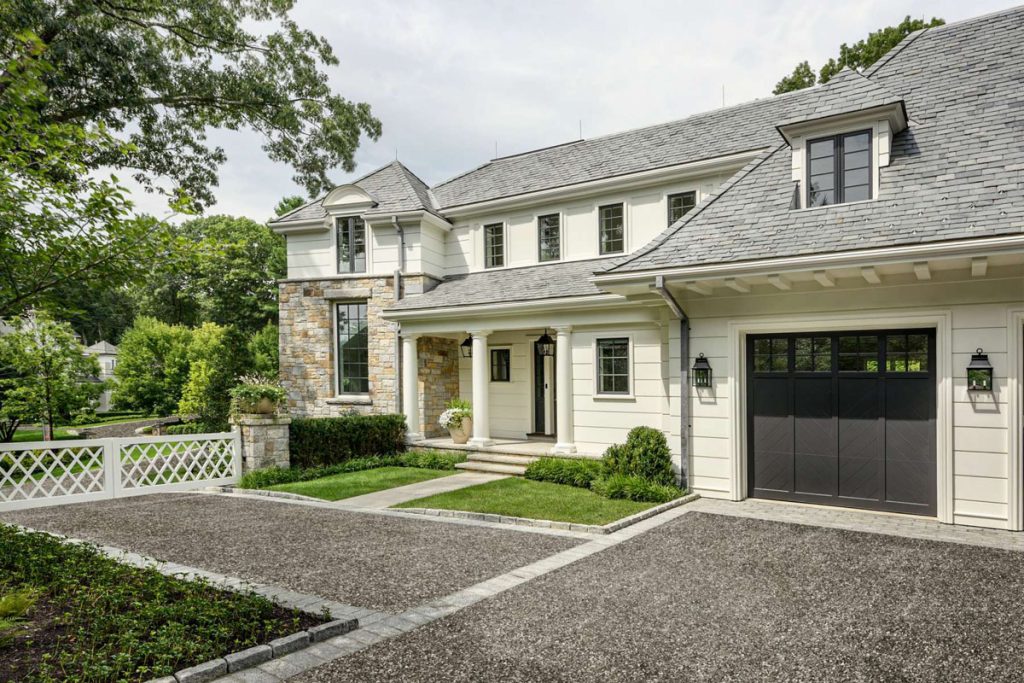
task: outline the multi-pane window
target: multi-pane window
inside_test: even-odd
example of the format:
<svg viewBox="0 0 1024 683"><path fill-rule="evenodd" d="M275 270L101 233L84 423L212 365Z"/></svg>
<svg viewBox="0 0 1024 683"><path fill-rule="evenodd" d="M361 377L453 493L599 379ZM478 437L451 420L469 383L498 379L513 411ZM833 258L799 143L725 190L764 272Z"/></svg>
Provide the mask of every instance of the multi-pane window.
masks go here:
<svg viewBox="0 0 1024 683"><path fill-rule="evenodd" d="M889 334L886 338L886 372L928 372L928 350L929 338L927 334Z"/></svg>
<svg viewBox="0 0 1024 683"><path fill-rule="evenodd" d="M510 349L491 349L490 354L491 378L491 382L510 382Z"/></svg>
<svg viewBox="0 0 1024 683"><path fill-rule="evenodd" d="M813 207L871 199L871 131L860 131L809 141L808 146L808 181L807 206Z"/></svg>
<svg viewBox="0 0 1024 683"><path fill-rule="evenodd" d="M606 338L596 340L598 394L630 394L629 377L629 338Z"/></svg>
<svg viewBox="0 0 1024 683"><path fill-rule="evenodd" d="M340 303L336 305L338 394L356 393L363 394L369 393L367 304L363 303Z"/></svg>
<svg viewBox="0 0 1024 683"><path fill-rule="evenodd" d="M623 203L599 207L599 231L600 255L619 253L624 252L624 220Z"/></svg>
<svg viewBox="0 0 1024 683"><path fill-rule="evenodd" d="M696 205L696 193L692 191L670 195L667 197L668 203L668 225L671 225L681 218Z"/></svg>
<svg viewBox="0 0 1024 683"><path fill-rule="evenodd" d="M484 241L485 267L489 268L504 267L504 224L498 223L484 226Z"/></svg>
<svg viewBox="0 0 1024 683"><path fill-rule="evenodd" d="M786 337L767 337L754 339L754 372L788 372L789 367L788 354L790 340Z"/></svg>
<svg viewBox="0 0 1024 683"><path fill-rule="evenodd" d="M560 214L551 214L538 217L538 228L539 254L538 258L540 262L559 260L561 256L560 245Z"/></svg>
<svg viewBox="0 0 1024 683"><path fill-rule="evenodd" d="M830 372L832 368L832 338L827 337L796 337L795 342L795 371L800 372Z"/></svg>
<svg viewBox="0 0 1024 683"><path fill-rule="evenodd" d="M366 271L366 231L364 221L358 217L345 217L336 219L338 273L361 273Z"/></svg>
<svg viewBox="0 0 1024 683"><path fill-rule="evenodd" d="M877 335L841 335L838 341L838 368L840 372L878 372L879 341Z"/></svg>

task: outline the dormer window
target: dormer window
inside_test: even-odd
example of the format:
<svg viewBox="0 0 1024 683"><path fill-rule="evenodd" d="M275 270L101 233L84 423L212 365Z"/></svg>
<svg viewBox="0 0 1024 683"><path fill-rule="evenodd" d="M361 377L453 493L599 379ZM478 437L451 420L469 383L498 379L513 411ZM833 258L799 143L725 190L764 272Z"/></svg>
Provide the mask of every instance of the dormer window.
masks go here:
<svg viewBox="0 0 1024 683"><path fill-rule="evenodd" d="M338 217L336 221L336 229L338 273L343 274L366 272L366 231L363 219L356 217Z"/></svg>
<svg viewBox="0 0 1024 683"><path fill-rule="evenodd" d="M807 207L815 207L872 199L871 176L871 130L865 130L810 140L807 144L808 175L807 186Z"/></svg>

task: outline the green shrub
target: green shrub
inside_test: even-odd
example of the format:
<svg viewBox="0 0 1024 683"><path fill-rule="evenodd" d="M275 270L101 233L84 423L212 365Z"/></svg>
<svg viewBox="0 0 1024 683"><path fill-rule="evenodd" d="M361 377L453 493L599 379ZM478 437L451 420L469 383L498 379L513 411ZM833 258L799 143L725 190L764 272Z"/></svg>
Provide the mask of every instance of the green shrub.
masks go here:
<svg viewBox="0 0 1024 683"><path fill-rule="evenodd" d="M398 462L403 466L439 470L454 470L456 464L467 461L466 455L462 453L448 453L436 451L410 451L398 456Z"/></svg>
<svg viewBox="0 0 1024 683"><path fill-rule="evenodd" d="M212 433L222 431L223 425L219 428L202 423L194 422L186 422L178 424L166 425L163 429L164 434L169 435L184 435L208 433Z"/></svg>
<svg viewBox="0 0 1024 683"><path fill-rule="evenodd" d="M639 477L654 483L672 487L676 481L667 440L661 431L650 427L637 427L630 430L625 444L616 444L609 447L602 458L605 476L622 475Z"/></svg>
<svg viewBox="0 0 1024 683"><path fill-rule="evenodd" d="M658 484L637 476L615 474L595 479L592 484L593 491L604 497L611 499L625 499L640 502L664 503L678 498L683 492L675 486Z"/></svg>
<svg viewBox="0 0 1024 683"><path fill-rule="evenodd" d="M600 476L602 472L602 463L594 460L542 457L532 463L526 468L525 477L529 479L573 486L581 488L590 488L592 481Z"/></svg>
<svg viewBox="0 0 1024 683"><path fill-rule="evenodd" d="M406 423L404 415L390 414L386 415L355 415L326 418L295 418L290 425L290 451L292 467L305 468L337 464L353 458L376 455L390 455L404 451L406 436Z"/></svg>

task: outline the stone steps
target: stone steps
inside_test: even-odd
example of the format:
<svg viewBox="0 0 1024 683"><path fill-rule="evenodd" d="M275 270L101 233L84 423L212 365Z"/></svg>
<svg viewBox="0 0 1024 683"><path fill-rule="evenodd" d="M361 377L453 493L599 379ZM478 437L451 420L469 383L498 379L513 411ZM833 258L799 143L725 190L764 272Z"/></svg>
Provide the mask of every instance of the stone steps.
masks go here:
<svg viewBox="0 0 1024 683"><path fill-rule="evenodd" d="M466 462L456 464L457 469L469 471L521 476L525 475L526 467L537 459L536 457L510 454L490 453L474 453L469 454Z"/></svg>

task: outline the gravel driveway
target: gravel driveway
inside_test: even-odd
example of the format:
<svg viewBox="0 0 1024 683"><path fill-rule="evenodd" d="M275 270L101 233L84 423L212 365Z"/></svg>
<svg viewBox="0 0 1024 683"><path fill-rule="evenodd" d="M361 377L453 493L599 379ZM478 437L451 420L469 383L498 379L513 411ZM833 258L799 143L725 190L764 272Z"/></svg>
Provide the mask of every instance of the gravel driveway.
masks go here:
<svg viewBox="0 0 1024 683"><path fill-rule="evenodd" d="M404 681L767 680L840 680L983 681L1018 680L1024 667L1024 555L1007 551L695 513L690 513L650 532L412 632L311 671L293 680L310 681L400 680Z"/></svg>
<svg viewBox="0 0 1024 683"><path fill-rule="evenodd" d="M289 504L276 501L195 494L165 494L2 513L0 520L120 547L158 558L367 608L392 611L413 607L579 544L580 540L522 532L358 513Z"/></svg>

